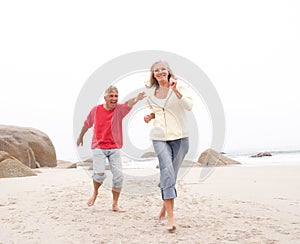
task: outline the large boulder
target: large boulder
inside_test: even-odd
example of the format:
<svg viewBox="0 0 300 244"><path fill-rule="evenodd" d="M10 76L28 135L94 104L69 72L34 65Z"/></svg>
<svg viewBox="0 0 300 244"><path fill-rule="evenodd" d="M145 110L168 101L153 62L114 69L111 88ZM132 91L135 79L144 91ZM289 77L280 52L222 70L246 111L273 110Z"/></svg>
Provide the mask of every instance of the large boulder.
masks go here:
<svg viewBox="0 0 300 244"><path fill-rule="evenodd" d="M218 153L218 152L212 149L208 149L201 153L201 154L198 159L198 163L199 162L201 166L219 166L232 165L239 164L241 163L237 161L227 157L222 154L223 153Z"/></svg>
<svg viewBox="0 0 300 244"><path fill-rule="evenodd" d="M55 149L49 137L44 133L36 129L32 128L3 125L0 125L0 150L4 151L8 153L17 159L25 165L31 168L44 167L57 167L57 162Z"/></svg>
<svg viewBox="0 0 300 244"><path fill-rule="evenodd" d="M0 178L22 177L29 176L34 176L37 174L31 170L33 169L31 169L22 163L17 159L13 157L6 152L2 151L0 151Z"/></svg>

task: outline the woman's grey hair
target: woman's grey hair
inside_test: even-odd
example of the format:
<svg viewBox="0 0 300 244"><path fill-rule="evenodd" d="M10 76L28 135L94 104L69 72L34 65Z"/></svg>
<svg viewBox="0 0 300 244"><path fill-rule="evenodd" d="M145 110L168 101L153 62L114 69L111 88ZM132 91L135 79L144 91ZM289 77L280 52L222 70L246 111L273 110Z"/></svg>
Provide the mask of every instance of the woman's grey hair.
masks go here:
<svg viewBox="0 0 300 244"><path fill-rule="evenodd" d="M118 93L118 90L116 86L110 85L112 86L109 86L106 90L104 95L106 96L107 95L111 92L114 91Z"/></svg>
<svg viewBox="0 0 300 244"><path fill-rule="evenodd" d="M168 77L168 81L171 77L172 78L176 80L177 79L175 75L171 69L170 69L169 65L166 61L160 60L151 65L151 71L150 78L148 86L149 88L154 86L157 87L159 86L159 84L155 77L154 76L154 68L157 64L162 63L165 65L169 73Z"/></svg>

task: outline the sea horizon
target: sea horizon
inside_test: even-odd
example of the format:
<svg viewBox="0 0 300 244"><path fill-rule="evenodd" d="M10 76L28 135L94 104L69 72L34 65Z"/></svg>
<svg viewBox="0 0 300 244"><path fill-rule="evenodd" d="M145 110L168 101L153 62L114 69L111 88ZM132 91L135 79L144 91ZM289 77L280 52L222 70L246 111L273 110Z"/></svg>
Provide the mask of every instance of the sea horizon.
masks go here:
<svg viewBox="0 0 300 244"><path fill-rule="evenodd" d="M246 150L229 150L225 152L222 152L224 156L228 157L237 161L241 163L241 166L272 166L279 165L283 166L300 165L300 149L294 149L289 150L281 148L282 149L262 150L261 151L252 149ZM158 163L157 158L141 158L137 159L135 158L131 158L123 154L122 159L124 168L151 168L155 167ZM57 159L60 160L64 160L72 162L77 162L84 161L91 158L91 156L87 155L83 158L78 157L67 159ZM267 152L271 154L271 156L254 157L261 152ZM198 161L195 159L191 161ZM186 160L190 160L187 157Z"/></svg>

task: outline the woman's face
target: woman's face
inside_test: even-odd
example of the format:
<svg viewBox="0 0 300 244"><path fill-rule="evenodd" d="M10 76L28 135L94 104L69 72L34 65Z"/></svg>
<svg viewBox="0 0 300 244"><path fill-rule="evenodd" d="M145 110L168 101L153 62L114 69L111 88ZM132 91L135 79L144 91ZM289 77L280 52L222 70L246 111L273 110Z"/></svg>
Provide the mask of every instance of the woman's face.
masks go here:
<svg viewBox="0 0 300 244"><path fill-rule="evenodd" d="M155 79L159 82L163 82L168 81L168 76L169 74L168 69L166 65L164 63L160 62L160 63L155 64L153 68L153 75Z"/></svg>

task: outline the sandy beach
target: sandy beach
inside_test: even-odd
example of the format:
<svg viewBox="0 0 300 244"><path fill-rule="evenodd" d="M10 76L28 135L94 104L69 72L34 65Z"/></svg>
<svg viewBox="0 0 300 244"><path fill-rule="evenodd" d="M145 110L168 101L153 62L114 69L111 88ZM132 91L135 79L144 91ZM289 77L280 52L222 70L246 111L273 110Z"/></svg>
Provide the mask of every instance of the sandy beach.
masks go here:
<svg viewBox="0 0 300 244"><path fill-rule="evenodd" d="M161 206L160 192L157 186L157 172L153 171L153 176L137 178L136 176L142 174L141 170L128 169L124 171L128 177L124 191L120 198L120 205L128 211L124 213L111 212L111 204L112 200L109 184L103 186L94 206L88 207L86 203L92 192L92 183L88 170L81 168L73 169L41 168L36 176L17 178L6 178L0 179L0 220L1 226L0 243L150 243L299 243L300 235L300 177L300 166L271 166L265 167L227 166L213 169L204 181L200 181L200 176L204 169L200 167L194 167L185 172L179 180L177 185L178 197L175 202L175 214L177 229L175 233L167 233L166 228L166 222L157 220L157 216ZM148 176L152 172L143 172Z"/></svg>

